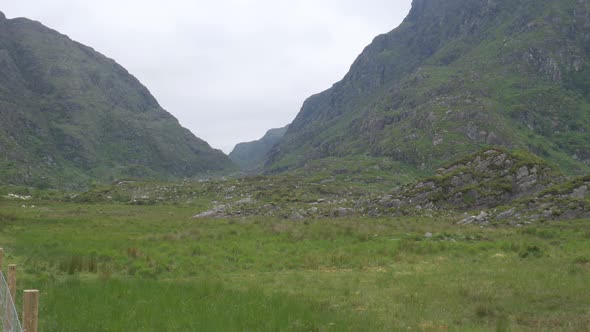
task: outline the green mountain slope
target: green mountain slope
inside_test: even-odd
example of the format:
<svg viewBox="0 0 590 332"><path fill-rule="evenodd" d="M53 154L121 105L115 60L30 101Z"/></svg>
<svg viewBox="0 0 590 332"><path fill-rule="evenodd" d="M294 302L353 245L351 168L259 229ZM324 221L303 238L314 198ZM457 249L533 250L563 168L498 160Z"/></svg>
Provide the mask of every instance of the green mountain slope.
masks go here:
<svg viewBox="0 0 590 332"><path fill-rule="evenodd" d="M92 181L107 181L122 177L182 178L233 168L231 161L221 152L213 149L186 129L182 128L174 117L161 108L157 101L141 83L113 60L50 29L37 22L22 18L8 20L0 13L0 183L21 184L40 186L83 186Z"/></svg>
<svg viewBox="0 0 590 332"><path fill-rule="evenodd" d="M448 161L488 146L526 149L557 165L568 174L587 173L590 166L590 1L572 0L414 0L411 12L400 26L389 33L377 37L359 56L344 79L330 89L307 99L281 142L271 151L265 166L267 171L278 172L303 166L315 160L346 158L387 158L430 173Z"/></svg>
<svg viewBox="0 0 590 332"><path fill-rule="evenodd" d="M285 134L289 126L269 130L261 139L255 141L242 143L237 144L229 155L233 162L239 166L243 170L248 171L255 170L261 167L264 163L266 156L273 146L281 140Z"/></svg>

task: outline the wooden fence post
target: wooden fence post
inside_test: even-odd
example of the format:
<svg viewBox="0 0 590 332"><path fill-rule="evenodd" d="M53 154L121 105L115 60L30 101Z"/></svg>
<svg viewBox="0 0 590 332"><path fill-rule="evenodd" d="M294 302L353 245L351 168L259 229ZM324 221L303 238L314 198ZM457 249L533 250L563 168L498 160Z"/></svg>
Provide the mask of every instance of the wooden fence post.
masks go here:
<svg viewBox="0 0 590 332"><path fill-rule="evenodd" d="M25 290L23 300L23 332L37 332L38 326L39 295L39 290Z"/></svg>
<svg viewBox="0 0 590 332"><path fill-rule="evenodd" d="M16 288L16 271L17 265L11 263L8 267L8 285L10 293L13 303L15 302Z"/></svg>

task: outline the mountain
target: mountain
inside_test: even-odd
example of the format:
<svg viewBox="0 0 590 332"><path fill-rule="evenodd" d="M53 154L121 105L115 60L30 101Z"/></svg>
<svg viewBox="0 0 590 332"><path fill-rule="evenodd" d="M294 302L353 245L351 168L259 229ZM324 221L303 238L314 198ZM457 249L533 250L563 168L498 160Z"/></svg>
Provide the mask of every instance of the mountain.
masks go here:
<svg viewBox="0 0 590 332"><path fill-rule="evenodd" d="M288 126L269 130L261 139L255 141L237 144L229 155L232 161L236 164L243 170L248 171L255 170L261 167L264 163L266 156L271 149L276 144L282 139L288 128Z"/></svg>
<svg viewBox="0 0 590 332"><path fill-rule="evenodd" d="M556 165L568 174L583 174L590 171L590 2L581 0L414 0L409 14L398 28L377 38L361 53L343 79L331 88L307 99L282 140L269 153L265 166L266 171L273 173L299 168L320 160L332 160L337 165L339 159L378 160L387 159L431 174L446 162L489 146L499 146L530 151Z"/></svg>
<svg viewBox="0 0 590 332"><path fill-rule="evenodd" d="M161 107L145 86L113 60L38 23L24 18L8 19L0 13L0 183L53 187L71 187L84 186L93 181L103 182L125 177L174 179L227 170L233 167L229 158L181 126L175 118Z"/></svg>

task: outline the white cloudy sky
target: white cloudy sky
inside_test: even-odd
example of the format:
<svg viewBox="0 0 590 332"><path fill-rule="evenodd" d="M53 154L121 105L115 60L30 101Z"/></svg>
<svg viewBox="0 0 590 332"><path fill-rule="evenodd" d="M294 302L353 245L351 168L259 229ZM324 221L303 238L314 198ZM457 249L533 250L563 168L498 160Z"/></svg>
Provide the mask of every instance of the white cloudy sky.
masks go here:
<svg viewBox="0 0 590 332"><path fill-rule="evenodd" d="M103 0L99 1L77 0L13 0L3 2L1 9L9 19L23 16L39 21L112 58L125 67L150 89L163 107L178 118L182 125L217 148L229 153L236 143L260 138L268 129L285 125L292 121L306 98L328 88L343 77L358 54L378 34L387 32L398 26L410 10L411 0L179 0Z"/></svg>

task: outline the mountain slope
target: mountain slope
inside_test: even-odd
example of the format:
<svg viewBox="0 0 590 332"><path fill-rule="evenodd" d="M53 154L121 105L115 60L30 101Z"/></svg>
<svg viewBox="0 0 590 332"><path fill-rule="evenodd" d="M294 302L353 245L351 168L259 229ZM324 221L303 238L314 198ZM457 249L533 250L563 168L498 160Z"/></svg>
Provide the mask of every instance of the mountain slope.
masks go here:
<svg viewBox="0 0 590 332"><path fill-rule="evenodd" d="M239 166L243 170L247 171L254 170L262 166L268 153L272 148L276 144L282 139L288 128L288 126L284 126L286 127L271 129L260 139L255 141L242 143L237 144L229 155L233 162Z"/></svg>
<svg viewBox="0 0 590 332"><path fill-rule="evenodd" d="M41 186L82 186L91 181L106 181L121 177L181 178L208 172L225 170L232 167L230 159L180 126L177 120L163 109L145 87L122 67L109 58L50 29L37 22L22 18L7 20L2 13L0 21L0 182Z"/></svg>
<svg viewBox="0 0 590 332"><path fill-rule="evenodd" d="M491 145L527 149L559 166L569 174L589 172L590 155L590 2L577 0L414 0L411 12L400 26L389 33L377 37L359 56L344 79L330 89L307 99L282 141L270 153L266 165L266 171L278 172L303 166L311 160L357 156L361 157L388 158L430 172L456 157Z"/></svg>

